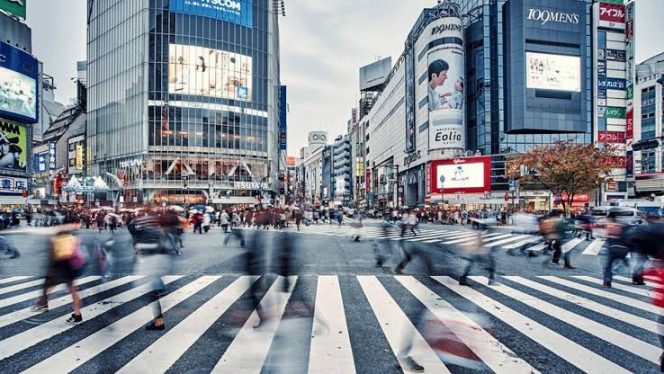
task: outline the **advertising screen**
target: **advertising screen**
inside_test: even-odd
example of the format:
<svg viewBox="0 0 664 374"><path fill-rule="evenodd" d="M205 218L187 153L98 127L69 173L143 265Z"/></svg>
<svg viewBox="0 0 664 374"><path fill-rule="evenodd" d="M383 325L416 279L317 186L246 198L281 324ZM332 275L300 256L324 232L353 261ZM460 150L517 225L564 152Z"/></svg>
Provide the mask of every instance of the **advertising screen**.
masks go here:
<svg viewBox="0 0 664 374"><path fill-rule="evenodd" d="M411 152L415 151L416 147L415 110L415 90L414 55L413 48L409 48L406 52L405 59L405 98L406 120L405 122L406 126L406 143L405 148L406 152Z"/></svg>
<svg viewBox="0 0 664 374"><path fill-rule="evenodd" d="M220 50L187 45L171 44L169 48L169 60L168 87L169 93L208 96L227 99L248 101L252 101L252 57L244 55Z"/></svg>
<svg viewBox="0 0 664 374"><path fill-rule="evenodd" d="M459 18L446 17L444 23L434 26L431 37L433 41L429 44L436 44L437 39L443 42L428 52L427 58L428 66L427 72L429 121L429 149L465 149L464 113L465 95L465 79L463 37L461 23Z"/></svg>
<svg viewBox="0 0 664 374"><path fill-rule="evenodd" d="M5 43L0 43L0 114L10 118L24 122L35 123L38 117L37 110L37 87L38 65L37 61L33 57L26 53Z"/></svg>
<svg viewBox="0 0 664 374"><path fill-rule="evenodd" d="M170 0L170 8L171 12L190 14L213 18L235 23L243 26L252 27L253 21L253 0Z"/></svg>
<svg viewBox="0 0 664 374"><path fill-rule="evenodd" d="M26 172L27 154L27 127L19 125L18 123L6 120L0 120L0 169L10 169L12 170Z"/></svg>
<svg viewBox="0 0 664 374"><path fill-rule="evenodd" d="M490 191L490 157L477 157L432 161L432 170L433 173L431 182L432 192L437 193L453 193L457 192L476 193L482 193Z"/></svg>
<svg viewBox="0 0 664 374"><path fill-rule="evenodd" d="M581 62L580 57L530 52L526 52L527 88L562 91L581 92Z"/></svg>

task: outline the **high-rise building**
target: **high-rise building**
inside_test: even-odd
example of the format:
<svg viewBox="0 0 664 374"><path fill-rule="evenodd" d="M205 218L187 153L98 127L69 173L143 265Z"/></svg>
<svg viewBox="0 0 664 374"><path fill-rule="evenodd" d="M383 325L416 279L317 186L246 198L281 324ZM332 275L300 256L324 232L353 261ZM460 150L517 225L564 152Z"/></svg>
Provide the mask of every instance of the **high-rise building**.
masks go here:
<svg viewBox="0 0 664 374"><path fill-rule="evenodd" d="M634 120L633 167L635 182L635 189L634 194L638 197L648 197L654 194L659 196L664 195L664 154L663 150L664 134L663 130L664 122L664 53L661 53L644 61L636 66L636 78L634 84Z"/></svg>
<svg viewBox="0 0 664 374"><path fill-rule="evenodd" d="M127 203L190 204L198 203L229 204L258 204L257 196L263 191L276 193L279 152L279 105L280 85L278 16L282 13L283 2L268 0L233 0L220 2L176 0L130 0L112 1L88 0L88 138L92 159L92 173L106 178L114 192L110 198ZM266 192L261 203L268 202Z"/></svg>
<svg viewBox="0 0 664 374"><path fill-rule="evenodd" d="M350 136L347 134L342 136L341 135L336 138L333 147L333 174L332 178L334 179L333 189L333 193L335 205L349 206L351 202L352 192L352 158Z"/></svg>
<svg viewBox="0 0 664 374"><path fill-rule="evenodd" d="M0 85L2 89L0 93L0 207L6 208L15 207L23 207L27 202L29 185L32 174L32 138L33 126L39 123L42 112L40 105L41 81L41 71L39 61L32 55L31 30L25 23L25 3L21 4L3 4L0 13Z"/></svg>

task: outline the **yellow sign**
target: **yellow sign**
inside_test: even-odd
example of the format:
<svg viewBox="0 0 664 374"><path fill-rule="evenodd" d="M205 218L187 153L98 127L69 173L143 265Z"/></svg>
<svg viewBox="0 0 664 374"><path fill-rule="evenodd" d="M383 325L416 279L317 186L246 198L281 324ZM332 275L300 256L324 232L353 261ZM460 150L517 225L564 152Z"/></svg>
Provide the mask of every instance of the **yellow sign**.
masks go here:
<svg viewBox="0 0 664 374"><path fill-rule="evenodd" d="M83 170L84 151L82 143L78 143L76 144L75 157L75 166L77 170Z"/></svg>

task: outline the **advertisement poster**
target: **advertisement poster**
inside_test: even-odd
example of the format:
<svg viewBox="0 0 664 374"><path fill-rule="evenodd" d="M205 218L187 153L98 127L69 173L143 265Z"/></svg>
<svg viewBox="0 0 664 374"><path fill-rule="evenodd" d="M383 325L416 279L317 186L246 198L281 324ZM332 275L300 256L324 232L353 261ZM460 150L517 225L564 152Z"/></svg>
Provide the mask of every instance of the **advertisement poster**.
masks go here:
<svg viewBox="0 0 664 374"><path fill-rule="evenodd" d="M600 3L599 6L600 13L599 18L599 26L612 28L619 29L625 29L625 9L624 5L614 4Z"/></svg>
<svg viewBox="0 0 664 374"><path fill-rule="evenodd" d="M0 42L0 115L4 115L10 118L31 123L37 122L38 116L37 109L38 105L37 88L38 64L36 59L24 52L7 44Z"/></svg>
<svg viewBox="0 0 664 374"><path fill-rule="evenodd" d="M253 0L170 0L170 9L172 12L196 15L218 19L234 23L251 28L253 24Z"/></svg>
<svg viewBox="0 0 664 374"><path fill-rule="evenodd" d="M633 177L634 175L634 166L633 151L627 151L626 154L626 177Z"/></svg>
<svg viewBox="0 0 664 374"><path fill-rule="evenodd" d="M413 152L416 148L415 101L415 87L414 64L414 57L413 48L409 48L406 52L405 61L405 91L406 129L406 144L405 146L406 152Z"/></svg>
<svg viewBox="0 0 664 374"><path fill-rule="evenodd" d="M287 86L281 84L280 88L279 107L279 150L287 150L287 114L288 110L287 97Z"/></svg>
<svg viewBox="0 0 664 374"><path fill-rule="evenodd" d="M625 109L626 108L620 107L606 107L605 116L608 118L621 119L625 119L626 114Z"/></svg>
<svg viewBox="0 0 664 374"><path fill-rule="evenodd" d="M527 88L563 91L581 92L581 62L580 57L549 54L530 52L526 52L527 76Z"/></svg>
<svg viewBox="0 0 664 374"><path fill-rule="evenodd" d="M428 70L428 82L429 138L429 149L465 149L465 126L464 122L465 96L465 73L463 39L462 28L457 26L461 24L460 19L448 17L443 24L436 26L440 30L445 30L432 37L441 38L447 42L439 45L429 51L427 56Z"/></svg>
<svg viewBox="0 0 664 374"><path fill-rule="evenodd" d="M626 55L624 50L605 49L604 52L605 59L609 61L624 62L626 61Z"/></svg>
<svg viewBox="0 0 664 374"><path fill-rule="evenodd" d="M0 120L0 169L10 169L12 170L26 172L27 154L28 150L27 145L27 127L23 126L11 121L5 120Z"/></svg>
<svg viewBox="0 0 664 374"><path fill-rule="evenodd" d="M598 79L598 89L617 90L626 90L626 84L625 79L599 76Z"/></svg>
<svg viewBox="0 0 664 374"><path fill-rule="evenodd" d="M187 45L171 44L169 47L168 90L170 94L182 94L208 96L227 99L248 101L252 101L252 57L220 50Z"/></svg>
<svg viewBox="0 0 664 374"><path fill-rule="evenodd" d="M77 143L75 147L75 168L78 170L83 170L84 160L84 148L83 143Z"/></svg>
<svg viewBox="0 0 664 374"><path fill-rule="evenodd" d="M433 193L454 193L458 192L471 193L483 193L491 191L490 175L491 171L490 162L490 157L486 156L476 157L432 161L431 189Z"/></svg>
<svg viewBox="0 0 664 374"><path fill-rule="evenodd" d="M6 176L0 176L0 192L5 193L20 193L27 189L27 184L28 182L26 178L18 178Z"/></svg>
<svg viewBox="0 0 664 374"><path fill-rule="evenodd" d="M598 131L598 143L608 143L612 144L625 143L625 132L603 131Z"/></svg>

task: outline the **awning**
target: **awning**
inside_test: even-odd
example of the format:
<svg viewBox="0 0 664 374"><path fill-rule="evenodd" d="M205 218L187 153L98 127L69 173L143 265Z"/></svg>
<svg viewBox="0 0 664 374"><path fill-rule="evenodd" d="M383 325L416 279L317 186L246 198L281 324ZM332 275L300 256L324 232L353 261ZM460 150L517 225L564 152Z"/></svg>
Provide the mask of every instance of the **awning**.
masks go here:
<svg viewBox="0 0 664 374"><path fill-rule="evenodd" d="M0 196L0 205L25 205L26 203L26 198L23 197L19 195L15 196L10 195L6 195L4 196Z"/></svg>

